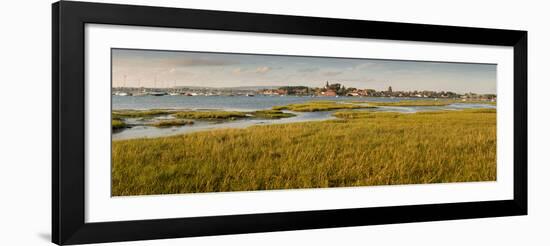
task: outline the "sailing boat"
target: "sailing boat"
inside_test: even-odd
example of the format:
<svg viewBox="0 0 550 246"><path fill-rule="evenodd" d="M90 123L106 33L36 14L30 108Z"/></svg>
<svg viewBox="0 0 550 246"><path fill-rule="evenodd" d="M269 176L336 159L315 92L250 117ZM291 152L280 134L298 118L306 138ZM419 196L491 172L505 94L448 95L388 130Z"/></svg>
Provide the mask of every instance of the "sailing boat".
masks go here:
<svg viewBox="0 0 550 246"><path fill-rule="evenodd" d="M173 91L168 94L171 96L178 96L182 95L181 93L176 91L176 83L174 80L173 85Z"/></svg>
<svg viewBox="0 0 550 246"><path fill-rule="evenodd" d="M120 96L127 96L132 95L128 93L123 91L118 91L114 93L115 95ZM126 86L126 80L127 76L125 74L124 76L123 87L121 88L125 88Z"/></svg>
<svg viewBox="0 0 550 246"><path fill-rule="evenodd" d="M157 76L155 76L154 79L154 86L153 90L148 93L148 95L153 96L163 96L167 94L166 92L158 90L156 87L157 87Z"/></svg>
<svg viewBox="0 0 550 246"><path fill-rule="evenodd" d="M133 94L133 96L146 96L147 94L147 93L146 89L142 87L141 83L141 79L139 79L138 82L138 87L139 91L138 92Z"/></svg>

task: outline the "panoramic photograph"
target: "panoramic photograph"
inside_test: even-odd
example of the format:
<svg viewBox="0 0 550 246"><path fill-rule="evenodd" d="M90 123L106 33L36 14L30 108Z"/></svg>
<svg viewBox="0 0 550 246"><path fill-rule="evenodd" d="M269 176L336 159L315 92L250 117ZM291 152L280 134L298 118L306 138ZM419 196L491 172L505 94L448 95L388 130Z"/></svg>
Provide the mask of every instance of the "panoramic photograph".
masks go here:
<svg viewBox="0 0 550 246"><path fill-rule="evenodd" d="M111 49L111 129L112 135L111 196L122 196L299 189L496 181L497 167L496 158L497 68L495 64L328 57L127 49Z"/></svg>

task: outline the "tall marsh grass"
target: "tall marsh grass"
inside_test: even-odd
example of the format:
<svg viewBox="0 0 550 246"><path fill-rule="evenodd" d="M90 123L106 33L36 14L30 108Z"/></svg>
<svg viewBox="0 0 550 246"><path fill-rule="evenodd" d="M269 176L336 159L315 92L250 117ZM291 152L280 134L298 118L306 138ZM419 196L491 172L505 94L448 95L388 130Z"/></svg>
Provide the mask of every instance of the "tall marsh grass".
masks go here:
<svg viewBox="0 0 550 246"><path fill-rule="evenodd" d="M113 118L132 118L151 117L166 115L172 113L173 111L168 110L156 109L152 109L150 110L113 110L112 115Z"/></svg>
<svg viewBox="0 0 550 246"><path fill-rule="evenodd" d="M404 100L406 101L388 102L368 102L369 105L380 106L405 106L409 107L420 106L447 106L453 103L452 101L448 100Z"/></svg>
<svg viewBox="0 0 550 246"><path fill-rule="evenodd" d="M287 118L297 116L294 114L290 113L286 113L280 110L260 110L252 112L252 115L257 118L274 119Z"/></svg>
<svg viewBox="0 0 550 246"><path fill-rule="evenodd" d="M228 111L182 111L174 114L173 115L174 117L188 119L204 119L208 120L223 119L231 119L242 118L247 117L246 113L242 112Z"/></svg>
<svg viewBox="0 0 550 246"><path fill-rule="evenodd" d="M194 122L190 120L176 119L172 119L168 120L163 120L150 123L149 125L152 126L161 128L166 127L182 126L186 125L190 125L194 124Z"/></svg>
<svg viewBox="0 0 550 246"><path fill-rule="evenodd" d="M349 109L372 108L376 108L373 106L358 105L349 103L342 103L334 101L311 101L303 103L292 104L281 106L276 106L271 109L276 110L289 110L297 112L308 112L323 111L327 111L343 109Z"/></svg>
<svg viewBox="0 0 550 246"><path fill-rule="evenodd" d="M258 126L241 129L222 129L161 138L114 141L112 145L112 196L136 195L263 190L384 185L484 181L496 181L496 114L494 110L468 110L464 111L441 111L436 113L408 114L343 111L334 114L340 119L326 121Z"/></svg>
<svg viewBox="0 0 550 246"><path fill-rule="evenodd" d="M447 106L453 104L460 103L481 104L496 105L496 102L489 101L483 100L471 100L449 99L436 99L438 100L433 99L429 100L427 99L425 100L404 100L392 102L385 102L363 101L352 101L352 103L359 104L366 104L374 106L402 106L406 107L425 106Z"/></svg>
<svg viewBox="0 0 550 246"><path fill-rule="evenodd" d="M122 129L126 127L127 127L126 123L123 121L119 119L112 119L112 123L111 125L113 130Z"/></svg>

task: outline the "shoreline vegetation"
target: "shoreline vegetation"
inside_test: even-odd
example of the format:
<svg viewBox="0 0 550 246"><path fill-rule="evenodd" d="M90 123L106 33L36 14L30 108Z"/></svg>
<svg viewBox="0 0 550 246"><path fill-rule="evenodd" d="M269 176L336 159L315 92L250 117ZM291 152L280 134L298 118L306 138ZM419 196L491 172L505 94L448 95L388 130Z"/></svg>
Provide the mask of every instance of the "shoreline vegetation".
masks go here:
<svg viewBox="0 0 550 246"><path fill-rule="evenodd" d="M157 109L147 110L134 110L128 109L130 110L113 110L112 114L112 118L148 118L165 115L172 113L172 111L168 110Z"/></svg>
<svg viewBox="0 0 550 246"><path fill-rule="evenodd" d="M112 130L119 130L140 125L158 127L168 127L190 125L194 124L193 120L212 121L231 121L241 119L277 119L293 117L297 115L290 113L286 113L280 110L275 109L267 110L259 110L251 112L221 111L189 111L152 109L150 110L114 110L112 113ZM170 116L174 119L164 119L148 123L136 124L126 124L125 119L135 118L150 119L161 116Z"/></svg>
<svg viewBox="0 0 550 246"><path fill-rule="evenodd" d="M243 118L247 117L246 113L242 112L228 111L181 111L173 114L173 116L177 118L187 119L191 119L214 120L234 120L239 118Z"/></svg>
<svg viewBox="0 0 550 246"><path fill-rule="evenodd" d="M482 101L467 101L448 99L446 100L404 100L393 102L379 102L366 100L362 101L355 100L346 102L328 101L309 101L309 102L275 106L270 109L247 112L232 111L212 110L201 111L168 109L155 109L141 110L131 109L115 110L111 113L112 121L112 129L118 131L140 125L158 127L158 128L191 125L195 122L192 120L207 121L230 121L242 119L279 119L293 117L297 114L282 111L284 110L292 112L310 112L361 109L372 109L380 107L417 107L440 106L446 106L457 103L466 103L487 104L496 106L496 102ZM150 123L138 124L127 124L126 119L134 118L151 119L162 116L169 116L173 118L182 120L162 120Z"/></svg>
<svg viewBox="0 0 550 246"><path fill-rule="evenodd" d="M486 104L496 106L496 102L490 101L472 101L474 100L467 101L459 100L448 99L444 100L403 100L395 102L383 102L361 101L352 101L352 103L359 104L366 104L374 106L401 106L405 107L426 106L447 106L453 104L459 104L463 103L474 104Z"/></svg>
<svg viewBox="0 0 550 246"><path fill-rule="evenodd" d="M125 122L117 118L113 118L112 121L112 129L114 130L126 128L127 126Z"/></svg>
<svg viewBox="0 0 550 246"><path fill-rule="evenodd" d="M197 111L187 110L165 109L133 110L134 109L117 110L113 110L112 115L112 129L117 130L137 125L125 124L124 119L133 118L137 118L150 119L161 116L170 116L177 119L192 120L215 121L229 121L241 119L276 119L287 118L296 116L296 114L282 111L285 110L295 112L304 112L327 111L342 109L376 108L375 106L357 105L350 103L346 103L331 101L311 101L306 103L283 105L285 106L276 106L271 109L261 110L250 112L228 111L215 110L209 111ZM148 126L163 127L188 125L193 123L187 122L183 124L179 124L173 120L169 122L162 122L162 121L144 124Z"/></svg>
<svg viewBox="0 0 550 246"><path fill-rule="evenodd" d="M274 107L270 110L247 112L207 111L207 116L200 111L153 110L140 112L113 111L113 127L121 127L121 118L130 117L174 116L175 120L191 121L196 120L226 120L246 118L262 118L275 119L295 116L282 110L298 112L333 111L334 120L254 126L240 129L222 129L156 138L146 138L112 141L112 196L265 190L411 184L487 181L496 181L496 109L469 109L453 111L432 111L409 114L390 112L380 112L356 109L382 106L365 101L366 105L356 103L312 102ZM402 101L390 106L404 106L406 101Z"/></svg>
<svg viewBox="0 0 550 246"><path fill-rule="evenodd" d="M296 116L296 114L282 111L284 110L294 112L310 112L361 109L373 109L386 106L397 107L411 107L446 106L457 103L465 103L486 104L496 106L496 102L480 101L464 101L447 99L449 100L404 100L393 102L357 101L342 102L332 101L309 101L309 102L275 106L270 109L248 112L212 110L200 111L169 109L160 109L138 110L133 109L113 110L112 115L112 130L119 130L135 126L141 124L127 124L124 119L134 118L151 119L162 116L170 116L177 119L190 120L179 122L174 120L167 122L157 122L142 124L146 126L163 127L191 125L193 120L212 121L231 121L241 119L276 119L287 118Z"/></svg>
<svg viewBox="0 0 550 246"><path fill-rule="evenodd" d="M190 125L194 124L194 122L190 120L174 119L170 120L163 120L147 124L150 126L161 127L168 127L179 126Z"/></svg>
<svg viewBox="0 0 550 246"><path fill-rule="evenodd" d="M276 119L287 118L297 116L294 114L290 113L286 113L280 110L273 109L271 110L259 110L252 113L252 115L256 117L257 118L272 119Z"/></svg>
<svg viewBox="0 0 550 246"><path fill-rule="evenodd" d="M376 108L375 106L371 106L359 105L348 103L343 102L327 101L310 101L305 103L291 104L286 105L282 106L276 106L271 109L276 110L288 110L298 112L309 112L324 111L328 111L342 109L349 109L372 108Z"/></svg>

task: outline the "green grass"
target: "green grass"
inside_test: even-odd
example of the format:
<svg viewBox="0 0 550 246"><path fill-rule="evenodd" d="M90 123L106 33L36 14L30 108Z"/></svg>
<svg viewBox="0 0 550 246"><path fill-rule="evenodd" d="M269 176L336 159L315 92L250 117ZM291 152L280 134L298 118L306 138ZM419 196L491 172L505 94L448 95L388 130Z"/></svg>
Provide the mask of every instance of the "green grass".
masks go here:
<svg viewBox="0 0 550 246"><path fill-rule="evenodd" d="M381 185L485 181L496 181L496 112L487 110L468 110L464 111L446 111L409 114L358 112L337 112L338 120L258 126L241 129L221 129L162 138L113 141L112 148L112 196L134 195L262 190L281 189L362 186Z"/></svg>
<svg viewBox="0 0 550 246"><path fill-rule="evenodd" d="M453 103L452 101L446 100L403 100L405 101L391 102L366 102L370 105L379 106L407 106L411 107L418 106L447 106Z"/></svg>
<svg viewBox="0 0 550 246"><path fill-rule="evenodd" d="M496 106L496 100L495 102L491 101L475 100L469 100L461 101L463 100L458 100L454 103L463 103L480 104L486 104Z"/></svg>
<svg viewBox="0 0 550 246"><path fill-rule="evenodd" d="M459 103L482 104L496 105L496 102L477 100L465 100L465 101L457 99L441 99L435 100L405 100L394 102L385 102L363 101L351 101L351 103L358 104L366 104L374 106L402 106L407 107L407 106L411 107L418 106L447 106L451 104Z"/></svg>
<svg viewBox="0 0 550 246"><path fill-rule="evenodd" d="M276 119L293 117L297 115L290 113L285 113L280 110L260 110L252 113L253 116L257 118Z"/></svg>
<svg viewBox="0 0 550 246"><path fill-rule="evenodd" d="M467 109L463 110L466 112L475 113L496 113L496 109L493 109L488 108L484 109Z"/></svg>
<svg viewBox="0 0 550 246"><path fill-rule="evenodd" d="M125 122L119 119L112 119L112 128L113 130L120 129L128 127L127 126Z"/></svg>
<svg viewBox="0 0 550 246"><path fill-rule="evenodd" d="M173 113L173 111L169 110L156 109L152 109L150 110L113 110L112 113L112 117L115 118L145 118L166 115Z"/></svg>
<svg viewBox="0 0 550 246"><path fill-rule="evenodd" d="M171 115L178 118L185 119L191 119L214 120L220 120L224 119L231 120L238 118L242 118L247 117L246 113L242 112L226 111L183 111L166 109L152 109L148 110L115 110L111 113L113 118L150 118L158 116Z"/></svg>
<svg viewBox="0 0 550 246"><path fill-rule="evenodd" d="M246 113L242 112L230 111L181 111L174 114L172 115L178 118L191 119L214 120L233 120L239 118L243 118L247 117Z"/></svg>
<svg viewBox="0 0 550 246"><path fill-rule="evenodd" d="M271 109L276 110L289 110L297 112L305 112L326 111L342 109L349 109L370 108L374 108L373 106L357 105L349 103L341 103L333 101L312 101L303 103L296 104L292 104L281 106L276 106Z"/></svg>
<svg viewBox="0 0 550 246"><path fill-rule="evenodd" d="M261 110L250 113L231 111L182 111L174 110L152 109L150 110L117 110L112 112L112 129L122 129L128 127L123 120L125 118L152 118L158 116L171 115L177 118L172 120L162 120L150 123L146 123L143 125L158 127L160 128L167 127L188 125L195 123L191 120L233 120L252 117L267 119L277 119L297 116L295 114L289 113L285 113L279 110Z"/></svg>
<svg viewBox="0 0 550 246"><path fill-rule="evenodd" d="M333 113L333 116L344 119L355 119L376 118L394 118L398 117L402 115L402 113L390 112L381 112L359 111L355 111L351 110L349 111L341 111Z"/></svg>
<svg viewBox="0 0 550 246"><path fill-rule="evenodd" d="M190 125L194 124L194 122L190 120L176 119L172 119L174 120L163 120L155 122L149 124L147 125L158 127L160 128L167 127L179 126Z"/></svg>

